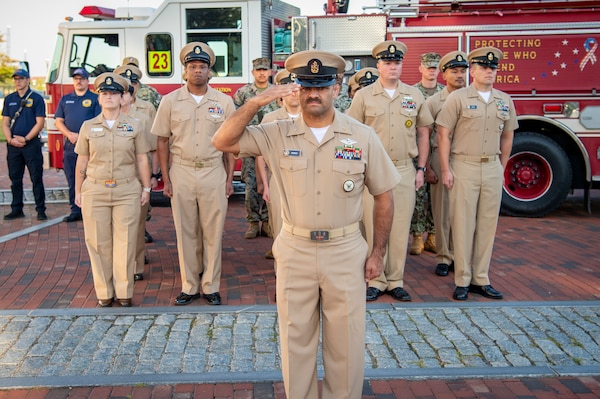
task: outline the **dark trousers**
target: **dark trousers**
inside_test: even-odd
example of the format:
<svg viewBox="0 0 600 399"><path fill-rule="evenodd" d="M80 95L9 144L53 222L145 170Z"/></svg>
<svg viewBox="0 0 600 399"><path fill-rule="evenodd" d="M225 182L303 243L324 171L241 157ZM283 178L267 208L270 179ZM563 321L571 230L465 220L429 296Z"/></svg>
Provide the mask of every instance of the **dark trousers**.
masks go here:
<svg viewBox="0 0 600 399"><path fill-rule="evenodd" d="M69 199L71 214L81 215L81 208L75 204L75 171L78 154L74 152L75 145L69 141L65 139L64 146L63 163L63 167L64 173L68 183L69 193Z"/></svg>
<svg viewBox="0 0 600 399"><path fill-rule="evenodd" d="M23 207L23 180L25 167L27 166L33 187L33 192L36 205L36 212L45 212L46 208L45 203L45 194L43 182L43 159L41 149L41 141L37 138L28 143L25 147L19 148L9 145L7 151L7 162L11 183L12 201L11 205L12 211L22 211Z"/></svg>

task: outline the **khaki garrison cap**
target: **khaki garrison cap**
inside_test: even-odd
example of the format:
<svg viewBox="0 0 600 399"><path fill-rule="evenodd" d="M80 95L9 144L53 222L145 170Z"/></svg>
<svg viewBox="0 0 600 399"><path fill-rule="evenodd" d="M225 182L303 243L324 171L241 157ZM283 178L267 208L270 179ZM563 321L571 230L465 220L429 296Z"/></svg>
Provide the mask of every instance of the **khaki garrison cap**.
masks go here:
<svg viewBox="0 0 600 399"><path fill-rule="evenodd" d="M425 53L420 56L421 60L421 64L427 68L437 68L439 64L441 56L437 53L429 52L430 53Z"/></svg>
<svg viewBox="0 0 600 399"><path fill-rule="evenodd" d="M293 54L286 59L285 64L285 68L295 76L295 81L302 86L307 87L327 87L336 83L339 74L343 73L345 66L345 62L343 58L335 54L326 51L314 50L307 50Z"/></svg>
<svg viewBox="0 0 600 399"><path fill-rule="evenodd" d="M252 62L253 64L253 68L254 70L258 70L262 69L267 70L271 69L271 61L270 59L261 57L261 58L254 59Z"/></svg>
<svg viewBox="0 0 600 399"><path fill-rule="evenodd" d="M372 51L372 55L375 59L392 60L403 60L404 55L407 51L407 46L403 43L398 41L390 40L378 44L374 47Z"/></svg>
<svg viewBox="0 0 600 399"><path fill-rule="evenodd" d="M294 81L292 75L289 71L285 69L281 69L275 76L274 80L276 84L284 84L293 83Z"/></svg>
<svg viewBox="0 0 600 399"><path fill-rule="evenodd" d="M137 67L139 67L139 62L137 58L136 57L128 56L130 57L125 57L122 62L121 65L133 65Z"/></svg>
<svg viewBox="0 0 600 399"><path fill-rule="evenodd" d="M447 69L455 68L460 67L468 68L469 64L467 61L467 54L461 51L452 51L443 56L439 63L439 68L443 73Z"/></svg>
<svg viewBox="0 0 600 399"><path fill-rule="evenodd" d="M117 74L110 72L106 72L96 77L94 83L95 87L98 92L107 91L123 93L129 90L129 84L127 80L123 77Z"/></svg>
<svg viewBox="0 0 600 399"><path fill-rule="evenodd" d="M369 85L373 83L379 78L379 72L376 68L368 67L360 70L354 75L356 81L361 88Z"/></svg>
<svg viewBox="0 0 600 399"><path fill-rule="evenodd" d="M211 68L215 62L215 56L213 50L206 44L202 42L192 42L184 46L180 52L180 60L182 64L186 64L191 61L201 61L207 63Z"/></svg>
<svg viewBox="0 0 600 399"><path fill-rule="evenodd" d="M468 55L468 59L471 64L475 63L477 64L495 69L498 67L499 60L503 58L502 52L498 49L494 47L483 47L472 51Z"/></svg>
<svg viewBox="0 0 600 399"><path fill-rule="evenodd" d="M133 83L138 83L142 76L142 73L140 69L133 65L122 65L114 70L114 74L115 73L124 77Z"/></svg>

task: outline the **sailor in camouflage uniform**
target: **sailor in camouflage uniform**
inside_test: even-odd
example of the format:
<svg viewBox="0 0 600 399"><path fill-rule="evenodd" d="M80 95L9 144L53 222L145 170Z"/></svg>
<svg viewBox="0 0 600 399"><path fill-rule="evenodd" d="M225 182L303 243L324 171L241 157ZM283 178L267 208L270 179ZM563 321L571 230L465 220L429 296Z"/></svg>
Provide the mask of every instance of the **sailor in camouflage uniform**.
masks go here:
<svg viewBox="0 0 600 399"><path fill-rule="evenodd" d="M242 169L242 178L245 184L245 199L247 215L247 220L250 224L245 236L246 239L256 238L260 233L265 236L272 237L272 232L269 223L268 210L265 201L259 193L255 161L254 157L243 158ZM253 61L252 74L254 78L254 82L246 85L237 90L234 96L234 103L238 108L245 104L249 99L261 93L270 86L269 79L271 75L271 60L266 58L258 58ZM256 115L252 119L249 125L258 125L262 120L263 116L279 108L277 102L273 101L267 105L260 108ZM258 226L262 221L262 226Z"/></svg>
<svg viewBox="0 0 600 399"><path fill-rule="evenodd" d="M424 184L416 193L416 200L410 228L410 233L413 237L411 246L409 251L411 255L419 255L424 250L435 253L436 251L435 236L435 228L431 209L429 184L431 171L427 169ZM413 86L420 90L426 99L432 95L442 90L445 86L437 82L437 77L439 73L438 65L441 57L440 54L430 52L421 55L421 63L419 67L419 71L422 76L422 80ZM427 232L427 241L423 243L423 234ZM417 158L413 159L415 167L417 167Z"/></svg>

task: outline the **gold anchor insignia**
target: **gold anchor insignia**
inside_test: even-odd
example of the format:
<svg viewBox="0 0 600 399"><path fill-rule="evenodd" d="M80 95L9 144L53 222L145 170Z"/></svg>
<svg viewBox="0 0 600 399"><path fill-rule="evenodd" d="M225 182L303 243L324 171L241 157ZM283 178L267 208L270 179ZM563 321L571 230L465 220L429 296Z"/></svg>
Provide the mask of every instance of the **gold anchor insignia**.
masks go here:
<svg viewBox="0 0 600 399"><path fill-rule="evenodd" d="M201 50L200 46L196 46L194 49L194 53L197 54L201 54L202 50Z"/></svg>
<svg viewBox="0 0 600 399"><path fill-rule="evenodd" d="M393 44L389 46L388 50L390 54L394 54L396 50L395 44L394 46Z"/></svg>
<svg viewBox="0 0 600 399"><path fill-rule="evenodd" d="M311 60L310 63L310 69L311 73L315 74L319 72L320 68L319 67L319 63L316 61L318 60Z"/></svg>
<svg viewBox="0 0 600 399"><path fill-rule="evenodd" d="M493 52L489 52L487 55L488 60L492 61L494 59L494 55Z"/></svg>

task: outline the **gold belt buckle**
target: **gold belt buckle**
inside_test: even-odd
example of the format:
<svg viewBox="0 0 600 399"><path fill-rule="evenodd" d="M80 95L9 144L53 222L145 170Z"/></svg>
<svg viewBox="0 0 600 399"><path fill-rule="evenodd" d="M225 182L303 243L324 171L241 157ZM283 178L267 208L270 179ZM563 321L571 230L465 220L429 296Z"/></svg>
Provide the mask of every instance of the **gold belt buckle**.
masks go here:
<svg viewBox="0 0 600 399"><path fill-rule="evenodd" d="M310 239L313 241L329 241L330 237L329 236L329 231L323 230L316 230L310 232Z"/></svg>
<svg viewBox="0 0 600 399"><path fill-rule="evenodd" d="M105 187L112 188L116 187L117 184L115 180L105 180L104 183Z"/></svg>
<svg viewBox="0 0 600 399"><path fill-rule="evenodd" d="M199 162L195 162L194 164L195 168L203 168L204 166L204 162L200 161Z"/></svg>
<svg viewBox="0 0 600 399"><path fill-rule="evenodd" d="M489 161L489 156L485 155L487 156L481 156L481 163L485 163Z"/></svg>

